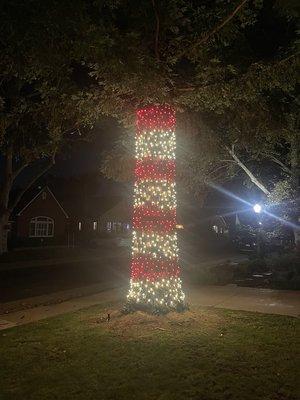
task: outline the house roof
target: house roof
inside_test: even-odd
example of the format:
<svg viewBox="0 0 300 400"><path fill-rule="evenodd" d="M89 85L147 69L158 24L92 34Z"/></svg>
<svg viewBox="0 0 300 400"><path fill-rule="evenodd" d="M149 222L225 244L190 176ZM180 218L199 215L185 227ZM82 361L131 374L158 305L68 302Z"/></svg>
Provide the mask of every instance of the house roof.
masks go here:
<svg viewBox="0 0 300 400"><path fill-rule="evenodd" d="M28 199L25 204L25 205L21 203L20 202L19 211L17 211L17 216L20 216L28 207L31 204L40 196L40 194L46 191L50 194L57 204L66 217L66 218L70 218L61 204L47 185L41 189L39 187L39 191L28 201Z"/></svg>
<svg viewBox="0 0 300 400"><path fill-rule="evenodd" d="M109 209L101 215L101 219L105 221L112 221L127 222L130 218L131 220L131 213L132 211L128 201L127 200L123 200L118 203Z"/></svg>
<svg viewBox="0 0 300 400"><path fill-rule="evenodd" d="M78 197L66 199L62 202L67 210L68 210L69 214L76 218L82 218L99 219L102 215L108 211L113 207L120 202L120 198L118 197L99 196L84 198L82 196L78 196Z"/></svg>
<svg viewBox="0 0 300 400"><path fill-rule="evenodd" d="M30 206L30 205L42 192L46 190L56 202L66 216L70 218L79 218L95 220L99 220L101 216L106 214L106 212L111 212L114 214L117 210L117 215L121 215L123 213L119 210L123 207L119 203L123 201L126 203L128 201L124 199L123 200L118 196L110 196L106 195L102 196L85 196L79 192L76 196L71 192L68 196L68 193L63 195L60 190L52 191L48 185L42 187L40 186L34 186L25 192L19 203L12 213L11 218L13 219L23 213L26 208Z"/></svg>
<svg viewBox="0 0 300 400"><path fill-rule="evenodd" d="M213 223L217 223L217 222L221 223L225 228L227 225L227 223L225 217L221 215L216 215L212 217L211 220Z"/></svg>

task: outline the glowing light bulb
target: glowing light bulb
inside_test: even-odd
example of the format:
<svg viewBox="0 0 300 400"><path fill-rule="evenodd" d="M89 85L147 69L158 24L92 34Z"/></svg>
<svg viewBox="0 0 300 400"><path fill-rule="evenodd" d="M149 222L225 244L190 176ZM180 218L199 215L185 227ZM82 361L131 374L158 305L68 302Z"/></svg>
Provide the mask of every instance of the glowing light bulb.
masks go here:
<svg viewBox="0 0 300 400"><path fill-rule="evenodd" d="M262 209L262 206L261 205L257 203L257 205L256 203L253 207L254 212L255 210L255 213L261 213Z"/></svg>

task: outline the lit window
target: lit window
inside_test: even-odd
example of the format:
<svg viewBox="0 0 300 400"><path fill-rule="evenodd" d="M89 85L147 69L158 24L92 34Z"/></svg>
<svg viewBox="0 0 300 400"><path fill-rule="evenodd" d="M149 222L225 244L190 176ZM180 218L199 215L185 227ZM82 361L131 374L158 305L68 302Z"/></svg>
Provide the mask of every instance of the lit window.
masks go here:
<svg viewBox="0 0 300 400"><path fill-rule="evenodd" d="M212 229L213 227L213 230L217 233L219 233L219 230L217 225L213 225Z"/></svg>
<svg viewBox="0 0 300 400"><path fill-rule="evenodd" d="M127 223L124 223L123 226L123 232L125 232L129 231L130 227L131 226Z"/></svg>
<svg viewBox="0 0 300 400"><path fill-rule="evenodd" d="M97 221L94 221L93 224L93 230L96 231L97 229L97 225L98 225Z"/></svg>
<svg viewBox="0 0 300 400"><path fill-rule="evenodd" d="M82 222L78 222L78 230L81 231L82 229Z"/></svg>
<svg viewBox="0 0 300 400"><path fill-rule="evenodd" d="M54 235L54 222L52 218L46 217L41 217L36 217L31 219L29 229L29 236L32 237L53 237Z"/></svg>
<svg viewBox="0 0 300 400"><path fill-rule="evenodd" d="M106 228L107 226L107 231L111 231L112 227L112 223L111 222L107 222Z"/></svg>

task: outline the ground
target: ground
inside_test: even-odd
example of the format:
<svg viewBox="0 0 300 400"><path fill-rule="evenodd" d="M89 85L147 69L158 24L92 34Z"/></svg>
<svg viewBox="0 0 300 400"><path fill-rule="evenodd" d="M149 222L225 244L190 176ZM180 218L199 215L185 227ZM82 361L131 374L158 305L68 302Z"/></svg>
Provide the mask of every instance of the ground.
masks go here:
<svg viewBox="0 0 300 400"><path fill-rule="evenodd" d="M298 396L296 384L299 372L297 353L299 349L299 320L293 317L268 315L208 308L195 307L181 314L171 313L166 316L152 316L140 312L127 315L120 313L121 303L107 303L69 314L6 330L1 333L0 357L1 361L0 378L1 400L41 400L88 399L144 400L148 399L175 400L203 399L208 400L297 400ZM106 320L110 312L110 322Z"/></svg>

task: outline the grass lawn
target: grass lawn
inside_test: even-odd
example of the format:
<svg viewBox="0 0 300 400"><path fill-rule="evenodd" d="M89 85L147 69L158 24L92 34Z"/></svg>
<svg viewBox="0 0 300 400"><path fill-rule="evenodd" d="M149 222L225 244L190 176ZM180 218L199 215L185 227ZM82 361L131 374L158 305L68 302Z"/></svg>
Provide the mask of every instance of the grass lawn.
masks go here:
<svg viewBox="0 0 300 400"><path fill-rule="evenodd" d="M171 400L183 399L208 400L230 399L235 400L281 400L300 399L296 384L299 379L299 321L295 318L206 308L196 309L180 314L172 313L166 316L151 316L139 312L132 315L123 315L118 312L118 305L108 304L0 332L0 400L45 400L49 399L120 400L148 399ZM107 311L111 312L111 322L103 322Z"/></svg>

